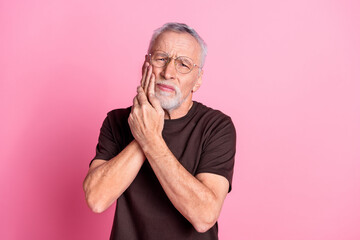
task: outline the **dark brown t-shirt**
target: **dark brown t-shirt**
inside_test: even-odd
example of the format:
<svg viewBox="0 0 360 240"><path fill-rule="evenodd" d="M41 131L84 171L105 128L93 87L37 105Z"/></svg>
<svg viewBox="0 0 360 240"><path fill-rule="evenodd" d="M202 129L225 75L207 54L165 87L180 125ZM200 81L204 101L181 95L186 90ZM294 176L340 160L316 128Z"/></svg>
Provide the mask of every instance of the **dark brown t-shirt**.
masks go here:
<svg viewBox="0 0 360 240"><path fill-rule="evenodd" d="M149 163L145 161L138 174L127 190L118 198L112 231L110 239L139 240L156 240L169 239L174 240L218 239L218 226L217 222L208 232L198 233L188 221L180 214L167 197ZM231 190L236 140L235 128L230 118L221 112L207 107L200 103L194 101L192 108L184 117L172 120L165 120L163 132L163 137L169 148L182 165L194 176L199 173L214 173L225 177L229 182ZM110 160L121 151L134 139L132 135L127 121L131 108L114 110L109 112L102 126L94 159Z"/></svg>

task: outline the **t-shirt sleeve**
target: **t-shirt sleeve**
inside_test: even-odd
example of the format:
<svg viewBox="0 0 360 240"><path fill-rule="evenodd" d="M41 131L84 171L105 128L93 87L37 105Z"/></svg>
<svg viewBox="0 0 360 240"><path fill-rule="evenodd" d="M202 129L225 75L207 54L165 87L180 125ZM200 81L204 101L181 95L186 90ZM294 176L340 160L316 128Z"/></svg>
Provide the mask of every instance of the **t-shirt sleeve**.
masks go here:
<svg viewBox="0 0 360 240"><path fill-rule="evenodd" d="M231 190L234 164L234 160L236 148L236 133L235 128L230 117L226 116L226 118L218 121L214 125L211 130L211 132L205 142L204 141L203 149L199 165L196 173L212 173L220 175L225 177L229 182L229 193Z"/></svg>
<svg viewBox="0 0 360 240"><path fill-rule="evenodd" d="M98 139L98 143L96 147L96 153L95 157L91 160L90 164L91 166L92 161L96 159L109 160L117 155L119 151L119 147L116 143L114 135L111 126L109 118L109 114L105 119L100 130L99 138Z"/></svg>

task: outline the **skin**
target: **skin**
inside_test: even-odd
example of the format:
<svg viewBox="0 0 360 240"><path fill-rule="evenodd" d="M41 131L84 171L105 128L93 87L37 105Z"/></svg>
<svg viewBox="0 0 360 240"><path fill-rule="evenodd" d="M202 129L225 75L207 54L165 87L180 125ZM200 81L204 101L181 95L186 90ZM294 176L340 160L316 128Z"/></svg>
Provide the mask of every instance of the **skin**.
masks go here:
<svg viewBox="0 0 360 240"><path fill-rule="evenodd" d="M148 63L146 58L143 67L143 76L141 80L141 84L137 89L137 94L133 100L133 106L128 120L134 139L125 149L112 159L108 161L97 159L91 165L83 185L88 205L95 212L101 212L107 209L127 188L133 181L145 160L147 159L165 192L174 206L194 227L199 232L205 232L213 226L218 218L229 187L227 179L219 175L208 173L203 173L193 176L180 164L167 146L162 136L164 120L168 118L175 119L186 115L192 105L192 94L200 87L202 73L195 68L188 74L181 74L176 71L173 59L167 66L160 68L154 68ZM186 33L164 32L157 38L152 50L159 50L167 52L171 57L186 56L192 58L197 65L200 61L200 47L194 38ZM172 98L174 95L171 90L163 87L158 81L171 83L180 89L182 97L180 106L175 109L164 110L161 106L161 100L156 96L165 91L168 98Z"/></svg>
<svg viewBox="0 0 360 240"><path fill-rule="evenodd" d="M162 91L160 81L164 84L175 85L180 89L182 97L181 102L183 103L177 108L166 111L171 115L172 120L173 119L179 118L187 114L188 111L192 105L192 93L197 91L201 85L202 81L202 69L199 75L198 67L195 67L190 73L186 74L177 73L175 66L175 61L172 60L165 68L159 68L155 67L151 69L154 74L155 80L155 95L160 96L162 95ZM194 38L189 34L170 32L165 32L158 37L150 52L157 51L162 51L168 53L169 56L175 58L181 56L186 56L192 59L199 66L201 49L200 46ZM174 92L165 92L171 96L168 98L174 98ZM168 114L165 118L169 118Z"/></svg>

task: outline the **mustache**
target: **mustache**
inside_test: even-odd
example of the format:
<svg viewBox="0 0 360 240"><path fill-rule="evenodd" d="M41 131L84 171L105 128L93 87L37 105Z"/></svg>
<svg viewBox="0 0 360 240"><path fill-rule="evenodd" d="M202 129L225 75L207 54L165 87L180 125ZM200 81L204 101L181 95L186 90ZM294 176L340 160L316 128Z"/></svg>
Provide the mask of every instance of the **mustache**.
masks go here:
<svg viewBox="0 0 360 240"><path fill-rule="evenodd" d="M166 85L175 89L176 92L179 92L180 91L179 87L175 84L169 81L170 80L165 80L161 79L160 80L156 80L155 83L155 84L159 84Z"/></svg>

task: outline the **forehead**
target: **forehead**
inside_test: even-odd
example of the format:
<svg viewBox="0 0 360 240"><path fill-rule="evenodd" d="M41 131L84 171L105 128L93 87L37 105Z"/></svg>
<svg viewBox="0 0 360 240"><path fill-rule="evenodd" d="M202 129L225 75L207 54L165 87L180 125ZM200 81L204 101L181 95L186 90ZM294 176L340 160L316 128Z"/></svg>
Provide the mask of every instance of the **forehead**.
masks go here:
<svg viewBox="0 0 360 240"><path fill-rule="evenodd" d="M167 31L160 34L156 39L152 47L152 51L158 50L163 51L167 53L173 57L182 56L186 56L191 58L196 61L199 61L201 52L200 46L196 39L188 33L180 33L171 31Z"/></svg>

